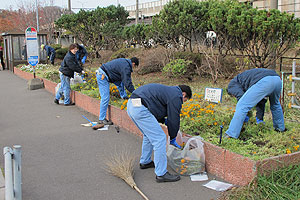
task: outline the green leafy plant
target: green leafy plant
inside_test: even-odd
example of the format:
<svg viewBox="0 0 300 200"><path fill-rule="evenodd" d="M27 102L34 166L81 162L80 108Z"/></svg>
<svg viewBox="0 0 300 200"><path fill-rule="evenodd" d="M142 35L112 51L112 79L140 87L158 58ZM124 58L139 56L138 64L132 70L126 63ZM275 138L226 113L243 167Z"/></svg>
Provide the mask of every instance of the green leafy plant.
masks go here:
<svg viewBox="0 0 300 200"><path fill-rule="evenodd" d="M185 77L186 73L187 75L189 65L192 64L192 61L181 59L174 59L176 60L172 60L163 68L163 72L167 74L168 76L173 77Z"/></svg>

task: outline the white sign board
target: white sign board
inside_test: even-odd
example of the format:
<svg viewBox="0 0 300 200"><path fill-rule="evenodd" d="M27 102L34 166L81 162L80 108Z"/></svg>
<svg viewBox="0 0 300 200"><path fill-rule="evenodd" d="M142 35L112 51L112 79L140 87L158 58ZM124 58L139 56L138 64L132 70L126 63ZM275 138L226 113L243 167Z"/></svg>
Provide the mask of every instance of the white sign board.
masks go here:
<svg viewBox="0 0 300 200"><path fill-rule="evenodd" d="M222 101L222 97L223 89L217 88L205 88L205 100L211 102L216 103L220 103Z"/></svg>
<svg viewBox="0 0 300 200"><path fill-rule="evenodd" d="M28 27L25 32L26 40L26 46L28 61L29 64L34 67L38 64L39 60L38 42L37 37L37 33L36 29L32 27Z"/></svg>

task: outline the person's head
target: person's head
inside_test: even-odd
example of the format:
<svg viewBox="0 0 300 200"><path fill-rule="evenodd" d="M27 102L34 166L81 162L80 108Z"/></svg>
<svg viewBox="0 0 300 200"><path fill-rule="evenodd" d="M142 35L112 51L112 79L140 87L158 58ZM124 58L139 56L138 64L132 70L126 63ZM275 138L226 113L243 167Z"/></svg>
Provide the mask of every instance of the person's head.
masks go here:
<svg viewBox="0 0 300 200"><path fill-rule="evenodd" d="M190 87L186 85L179 85L180 90L181 89L183 97L183 102L184 102L191 98L192 96L192 92Z"/></svg>
<svg viewBox="0 0 300 200"><path fill-rule="evenodd" d="M44 49L45 45L43 43L41 46L42 51Z"/></svg>
<svg viewBox="0 0 300 200"><path fill-rule="evenodd" d="M69 51L74 54L76 54L77 50L78 52L78 48L77 44L71 44L69 47Z"/></svg>
<svg viewBox="0 0 300 200"><path fill-rule="evenodd" d="M139 65L139 59L135 57L132 57L131 60L133 68L134 67Z"/></svg>

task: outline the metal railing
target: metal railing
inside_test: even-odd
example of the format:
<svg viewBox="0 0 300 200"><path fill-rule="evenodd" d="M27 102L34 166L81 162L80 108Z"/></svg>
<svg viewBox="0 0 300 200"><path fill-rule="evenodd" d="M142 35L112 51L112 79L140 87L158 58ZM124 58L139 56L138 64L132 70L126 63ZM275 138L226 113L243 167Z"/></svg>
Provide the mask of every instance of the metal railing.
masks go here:
<svg viewBox="0 0 300 200"><path fill-rule="evenodd" d="M8 147L4 147L3 151L5 162L5 200L22 200L22 196L21 177L21 146L19 145L14 145L13 148Z"/></svg>
<svg viewBox="0 0 300 200"><path fill-rule="evenodd" d="M289 77L289 79L292 83L292 89L291 93L287 94L290 96L291 96L291 104L290 102L289 107L296 108L300 109L300 106L296 105L296 98L295 85L295 81L300 81L300 78L298 77L296 77L296 60L293 60L292 76L291 74Z"/></svg>

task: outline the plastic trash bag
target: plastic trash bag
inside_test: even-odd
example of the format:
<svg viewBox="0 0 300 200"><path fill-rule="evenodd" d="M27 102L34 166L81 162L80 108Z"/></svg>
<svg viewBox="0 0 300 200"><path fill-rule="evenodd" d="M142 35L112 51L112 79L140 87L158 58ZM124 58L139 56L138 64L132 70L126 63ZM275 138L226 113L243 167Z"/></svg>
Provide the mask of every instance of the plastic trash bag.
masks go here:
<svg viewBox="0 0 300 200"><path fill-rule="evenodd" d="M200 138L194 137L182 137L181 133L178 134L179 138L177 138L178 144L180 144L181 145L179 140L181 139L184 145L183 149L181 149L177 148L172 145L168 145L167 153L168 163L171 168L176 172L181 175L190 175L203 172L205 171L205 162L204 145Z"/></svg>
<svg viewBox="0 0 300 200"><path fill-rule="evenodd" d="M75 72L74 74L74 78L71 78L70 81L70 85L73 85L79 83L83 83L84 82L82 78L82 76Z"/></svg>
<svg viewBox="0 0 300 200"><path fill-rule="evenodd" d="M57 92L61 86L61 82L60 84L59 82L55 88L55 97L57 93Z"/></svg>

